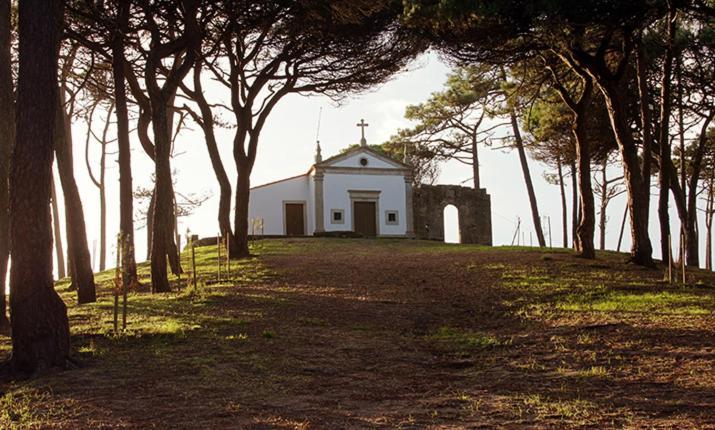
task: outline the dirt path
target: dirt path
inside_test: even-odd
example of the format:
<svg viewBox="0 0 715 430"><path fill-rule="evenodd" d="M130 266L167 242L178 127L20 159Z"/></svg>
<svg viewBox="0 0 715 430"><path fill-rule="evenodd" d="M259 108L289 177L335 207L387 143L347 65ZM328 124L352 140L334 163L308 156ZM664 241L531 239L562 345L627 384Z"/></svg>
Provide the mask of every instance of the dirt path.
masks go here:
<svg viewBox="0 0 715 430"><path fill-rule="evenodd" d="M16 403L39 407L26 427L49 428L488 428L611 428L715 428L715 319L710 308L715 290L707 287L677 292L702 297L704 312L684 302L660 312L623 310L571 311L574 290L588 296L617 288L636 294L664 290L657 282L662 273L645 271L609 260L596 265L559 253L467 249L361 241L343 242L291 241L259 259L272 274L259 281L225 288L186 307L174 305L147 311L194 326L176 332L115 339L89 332L75 335L75 347L88 349L85 368L64 372L35 382L6 384L3 389L14 395Z"/></svg>

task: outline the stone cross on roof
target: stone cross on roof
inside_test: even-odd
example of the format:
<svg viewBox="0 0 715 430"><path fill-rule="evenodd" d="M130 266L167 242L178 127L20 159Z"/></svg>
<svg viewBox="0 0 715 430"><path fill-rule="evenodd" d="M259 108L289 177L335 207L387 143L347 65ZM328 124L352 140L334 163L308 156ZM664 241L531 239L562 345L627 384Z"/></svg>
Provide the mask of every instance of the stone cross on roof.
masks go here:
<svg viewBox="0 0 715 430"><path fill-rule="evenodd" d="M359 121L361 122L357 124L357 127L361 127L361 137L360 144L363 148L364 147L366 146L365 129L365 128L369 126L369 124L365 123L365 122L364 118Z"/></svg>

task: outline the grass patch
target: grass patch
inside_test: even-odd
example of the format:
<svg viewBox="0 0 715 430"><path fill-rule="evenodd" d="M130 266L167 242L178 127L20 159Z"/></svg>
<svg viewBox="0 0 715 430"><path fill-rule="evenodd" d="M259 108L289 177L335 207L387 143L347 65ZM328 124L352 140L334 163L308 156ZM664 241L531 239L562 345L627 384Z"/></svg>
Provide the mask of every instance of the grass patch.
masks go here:
<svg viewBox="0 0 715 430"><path fill-rule="evenodd" d="M697 294L684 291L635 292L627 291L608 291L602 292L597 291L569 295L555 303L558 310L579 312L586 311L609 312L641 312L690 315L700 315L711 314L715 308L715 297Z"/></svg>
<svg viewBox="0 0 715 430"><path fill-rule="evenodd" d="M463 330L452 327L443 326L430 335L425 337L430 341L449 346L452 348L463 351L488 348L506 345L512 343L509 341L503 341L494 336L484 333L473 331Z"/></svg>
<svg viewBox="0 0 715 430"><path fill-rule="evenodd" d="M544 396L537 394L532 394L522 398L522 401L528 412L535 415L539 419L556 418L569 421L582 422L588 418L596 409L596 405L591 402L579 399L568 400L550 399Z"/></svg>

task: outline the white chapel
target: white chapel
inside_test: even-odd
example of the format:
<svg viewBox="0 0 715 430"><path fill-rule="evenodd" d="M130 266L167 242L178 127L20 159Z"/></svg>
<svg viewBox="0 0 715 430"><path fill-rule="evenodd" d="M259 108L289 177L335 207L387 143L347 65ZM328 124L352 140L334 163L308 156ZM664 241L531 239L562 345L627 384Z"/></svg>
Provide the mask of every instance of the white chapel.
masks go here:
<svg viewBox="0 0 715 430"><path fill-rule="evenodd" d="M412 173L409 166L372 150L367 146L364 131L367 124L361 119L362 137L359 146L339 155L322 160L319 143L316 149L315 164L304 174L252 188L249 202L249 218L260 223L262 234L268 236L305 236L354 232L365 237L413 237Z"/></svg>

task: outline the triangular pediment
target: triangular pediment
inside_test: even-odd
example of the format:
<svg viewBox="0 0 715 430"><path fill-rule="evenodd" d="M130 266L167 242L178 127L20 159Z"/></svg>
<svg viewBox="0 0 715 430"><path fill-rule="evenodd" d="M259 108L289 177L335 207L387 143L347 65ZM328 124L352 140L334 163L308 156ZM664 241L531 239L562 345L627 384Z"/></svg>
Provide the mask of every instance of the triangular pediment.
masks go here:
<svg viewBox="0 0 715 430"><path fill-rule="evenodd" d="M402 170L411 168L409 166L394 159L378 152L368 147L357 147L343 153L327 159L315 165L318 167L330 167L353 168L367 168L390 169L397 169Z"/></svg>

